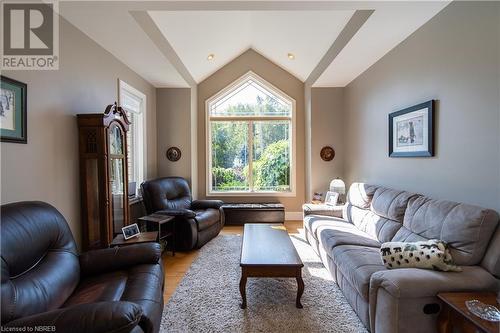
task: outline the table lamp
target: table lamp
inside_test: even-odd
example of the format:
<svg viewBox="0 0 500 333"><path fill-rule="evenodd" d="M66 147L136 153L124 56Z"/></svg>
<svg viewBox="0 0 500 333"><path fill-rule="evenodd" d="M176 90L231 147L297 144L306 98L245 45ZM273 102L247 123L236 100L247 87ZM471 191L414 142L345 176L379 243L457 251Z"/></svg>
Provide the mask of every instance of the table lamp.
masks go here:
<svg viewBox="0 0 500 333"><path fill-rule="evenodd" d="M334 179L330 182L330 184L329 191L339 193L339 203L344 203L344 201L343 197L346 191L346 187L344 181L338 177Z"/></svg>

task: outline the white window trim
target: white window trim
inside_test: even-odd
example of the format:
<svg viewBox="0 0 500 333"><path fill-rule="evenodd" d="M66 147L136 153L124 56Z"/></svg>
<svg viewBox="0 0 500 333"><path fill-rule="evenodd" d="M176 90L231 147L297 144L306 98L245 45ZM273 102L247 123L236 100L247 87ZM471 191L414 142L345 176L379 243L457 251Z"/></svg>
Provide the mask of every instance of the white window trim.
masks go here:
<svg viewBox="0 0 500 333"><path fill-rule="evenodd" d="M252 71L250 71L239 78L205 101L205 116L206 152L206 159L207 163L205 167L206 171L206 196L209 197L296 197L296 106L296 101L291 97ZM235 88L249 79L254 80L267 88L274 94L285 100L291 101L292 105L291 126L291 137L292 141L291 154L291 168L290 191L286 192L272 191L265 191L253 192L241 191L219 192L211 190L212 176L211 172L212 158L212 149L211 144L212 140L210 128L210 114L209 105L222 97ZM265 120L277 119L283 117L272 117L266 116ZM238 119L244 120L244 117L239 117Z"/></svg>
<svg viewBox="0 0 500 333"><path fill-rule="evenodd" d="M143 161L142 165L137 165L137 171L136 169L138 179L134 179L138 181L137 188L139 188L141 182L147 179L146 177L147 163L147 131L146 133L147 125L147 115L146 111L147 103L147 98L145 94L135 88L124 81L118 78L118 105L121 105L122 94L125 93L129 94L135 97L140 100L140 112L142 115L143 145L141 146L136 142L133 144L135 145L134 150L143 156ZM133 180L129 180L129 182Z"/></svg>

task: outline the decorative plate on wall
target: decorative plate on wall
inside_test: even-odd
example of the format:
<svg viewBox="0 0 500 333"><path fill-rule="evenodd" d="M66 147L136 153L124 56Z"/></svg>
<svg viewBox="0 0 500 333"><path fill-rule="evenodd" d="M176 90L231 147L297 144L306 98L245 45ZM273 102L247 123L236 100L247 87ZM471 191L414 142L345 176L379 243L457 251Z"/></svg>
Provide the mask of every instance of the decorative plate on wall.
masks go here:
<svg viewBox="0 0 500 333"><path fill-rule="evenodd" d="M166 155L167 159L174 162L179 160L181 157L181 152L179 148L175 147L171 147L167 150Z"/></svg>
<svg viewBox="0 0 500 333"><path fill-rule="evenodd" d="M322 148L320 152L320 157L325 161L329 161L333 160L335 156L335 152L333 148L329 146L326 146Z"/></svg>

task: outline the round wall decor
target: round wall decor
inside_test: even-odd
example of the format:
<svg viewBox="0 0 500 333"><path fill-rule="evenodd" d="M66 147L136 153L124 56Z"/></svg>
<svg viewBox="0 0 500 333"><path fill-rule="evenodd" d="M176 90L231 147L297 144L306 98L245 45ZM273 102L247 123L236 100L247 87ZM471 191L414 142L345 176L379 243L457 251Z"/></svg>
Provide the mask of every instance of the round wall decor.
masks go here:
<svg viewBox="0 0 500 333"><path fill-rule="evenodd" d="M335 156L335 152L333 148L329 146L326 146L322 148L320 152L320 157L325 161L329 161L333 160Z"/></svg>
<svg viewBox="0 0 500 333"><path fill-rule="evenodd" d="M174 162L179 160L181 157L181 152L179 148L175 147L171 147L167 150L166 155L167 159Z"/></svg>

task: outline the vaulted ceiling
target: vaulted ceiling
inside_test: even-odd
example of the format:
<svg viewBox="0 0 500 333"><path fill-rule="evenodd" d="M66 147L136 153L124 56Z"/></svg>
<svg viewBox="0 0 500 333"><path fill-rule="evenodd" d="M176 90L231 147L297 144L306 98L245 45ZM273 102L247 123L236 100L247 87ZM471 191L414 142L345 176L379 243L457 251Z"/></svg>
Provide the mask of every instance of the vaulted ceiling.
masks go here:
<svg viewBox="0 0 500 333"><path fill-rule="evenodd" d="M403 2L377 1L356 2L344 1L321 1L317 2L297 1L203 1L199 2L183 1L150 1L146 2L118 1L69 1L60 3L60 13L66 19L156 87L186 87L200 82L251 47L303 81L313 78L312 86L342 87L349 83L446 6L449 1L407 1ZM365 10L371 13L351 34L347 34L356 12ZM214 55L212 60L207 59L208 55Z"/></svg>

